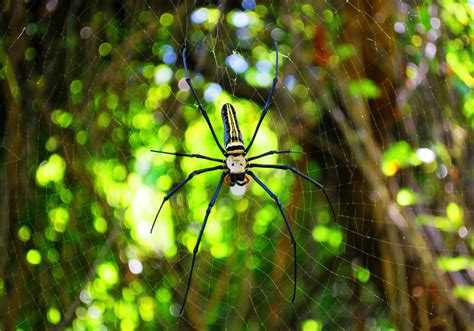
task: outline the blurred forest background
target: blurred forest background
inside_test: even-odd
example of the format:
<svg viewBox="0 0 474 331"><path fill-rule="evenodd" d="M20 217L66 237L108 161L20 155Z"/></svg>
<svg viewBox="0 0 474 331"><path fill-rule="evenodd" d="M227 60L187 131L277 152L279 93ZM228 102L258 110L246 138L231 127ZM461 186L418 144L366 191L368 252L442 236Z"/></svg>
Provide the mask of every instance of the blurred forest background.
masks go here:
<svg viewBox="0 0 474 331"><path fill-rule="evenodd" d="M4 0L0 6L0 130L1 136L0 213L0 330L209 329L387 330L466 330L474 328L473 148L474 110L474 5L473 1L430 0L396 1L369 0L115 1ZM299 149L305 153L268 157L264 162L294 165L326 186L338 218L332 219L327 201L318 189L281 170L258 170L258 175L282 199L298 243L298 287L295 303L291 303L293 269L291 243L275 203L253 182L244 197L235 197L224 187L211 214L197 259L191 291L183 316L178 316L190 267L193 247L207 206L219 178L215 173L196 176L166 204L151 235L150 226L164 195L193 170L209 166L209 162L150 153L151 148L221 157L185 81L181 52L186 46L190 76L220 138L223 133L219 110L225 102L233 102L247 144L268 95L275 70L274 39L280 44L278 85L271 106L251 154L273 149Z"/></svg>

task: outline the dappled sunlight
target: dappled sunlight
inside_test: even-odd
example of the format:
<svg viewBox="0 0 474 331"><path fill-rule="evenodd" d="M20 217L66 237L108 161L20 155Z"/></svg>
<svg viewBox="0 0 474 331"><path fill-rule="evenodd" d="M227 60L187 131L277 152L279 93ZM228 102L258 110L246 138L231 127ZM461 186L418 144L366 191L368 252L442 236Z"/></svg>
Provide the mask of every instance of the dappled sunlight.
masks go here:
<svg viewBox="0 0 474 331"><path fill-rule="evenodd" d="M1 21L0 54L2 158L2 205L0 274L1 330L188 330L328 330L351 329L386 330L473 329L469 305L474 303L473 269L472 182L474 112L473 1L433 1L343 2L290 2L244 0L235 2L160 1L72 3L52 1L7 1ZM269 110L247 152L264 109ZM249 158L277 149L281 152L254 159Z"/></svg>
<svg viewBox="0 0 474 331"><path fill-rule="evenodd" d="M36 172L36 180L39 185L44 186L51 182L59 182L63 179L66 169L66 164L63 158L57 154L53 154L48 160L40 164Z"/></svg>
<svg viewBox="0 0 474 331"><path fill-rule="evenodd" d="M137 244L156 253L160 256L173 257L176 253L176 247L174 229L170 215L172 211L169 203L164 205L160 216L157 220L152 234L150 232L152 223L160 205L164 195L149 187L139 184L139 186L132 188L133 194L132 205L128 208L127 215L128 223L131 228L131 233Z"/></svg>

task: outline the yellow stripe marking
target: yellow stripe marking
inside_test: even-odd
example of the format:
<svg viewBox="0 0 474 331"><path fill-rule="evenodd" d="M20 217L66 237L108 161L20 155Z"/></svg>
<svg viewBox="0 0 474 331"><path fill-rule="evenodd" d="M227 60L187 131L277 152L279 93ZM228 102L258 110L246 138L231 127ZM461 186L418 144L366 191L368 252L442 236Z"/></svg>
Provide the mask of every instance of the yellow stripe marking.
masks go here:
<svg viewBox="0 0 474 331"><path fill-rule="evenodd" d="M226 108L227 111L228 121L230 129L230 140L239 141L240 141L238 130L235 119L234 115L230 106L228 104Z"/></svg>

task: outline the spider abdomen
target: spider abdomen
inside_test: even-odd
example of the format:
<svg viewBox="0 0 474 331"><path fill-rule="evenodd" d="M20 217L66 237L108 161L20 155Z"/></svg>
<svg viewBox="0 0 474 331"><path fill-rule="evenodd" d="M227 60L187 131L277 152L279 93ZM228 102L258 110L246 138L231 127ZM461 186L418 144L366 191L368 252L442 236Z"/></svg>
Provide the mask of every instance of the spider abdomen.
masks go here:
<svg viewBox="0 0 474 331"><path fill-rule="evenodd" d="M223 105L221 112L224 128L224 142L227 155L228 154L243 154L245 149L241 132L238 123L236 113L234 108L231 103L227 103Z"/></svg>

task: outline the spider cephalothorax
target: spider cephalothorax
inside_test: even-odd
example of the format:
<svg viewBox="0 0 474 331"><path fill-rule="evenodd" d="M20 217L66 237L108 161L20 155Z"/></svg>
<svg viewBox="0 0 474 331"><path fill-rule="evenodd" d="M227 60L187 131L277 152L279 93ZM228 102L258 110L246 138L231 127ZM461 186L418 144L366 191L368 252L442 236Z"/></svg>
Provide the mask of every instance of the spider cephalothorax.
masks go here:
<svg viewBox="0 0 474 331"><path fill-rule="evenodd" d="M188 73L184 49L182 55L187 82L201 112L208 125L215 142L225 158L223 164L221 159L198 154L189 154L177 152L168 152L152 150L154 152L179 156L199 158L221 163L220 165L201 169L193 171L189 176L177 185L165 196L155 217L151 230L152 231L159 214L165 202L176 192L196 175L207 172L221 170L221 175L216 189L208 206L194 249L190 272L180 312L183 312L190 286L196 257L208 218L220 190L224 182L233 188L242 187L249 183L249 175L275 201L286 225L293 246L294 258L294 280L292 301L294 301L296 292L297 267L296 254L296 241L280 200L249 168L260 168L288 170L304 178L322 190L328 202L334 218L335 213L330 200L323 186L318 182L304 174L294 167L275 164L250 164L249 162L269 155L296 152L289 150L274 150L252 157L246 157L255 139L260 126L270 106L271 99L277 83L278 71L278 45L275 41L276 56L275 65L275 74L271 89L249 145L245 148L234 107L229 103L224 104L221 111L224 127L224 140L225 148L220 144L206 111L202 105L195 91Z"/></svg>
<svg viewBox="0 0 474 331"><path fill-rule="evenodd" d="M239 154L240 155L229 155L226 159L226 165L228 172L228 174L225 179L225 183L230 186L236 185L241 186L248 184L249 180L247 176L245 175L247 170L247 161L243 155Z"/></svg>

